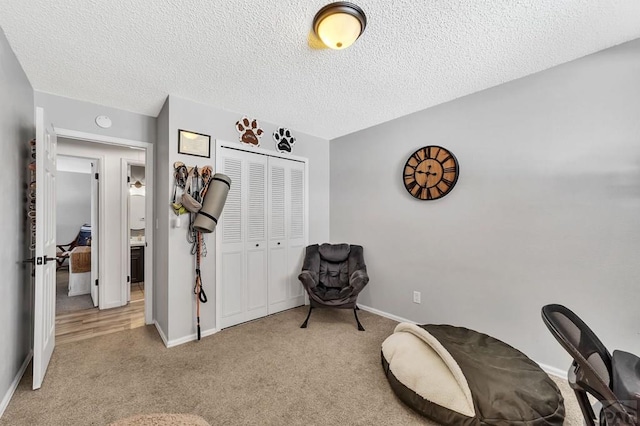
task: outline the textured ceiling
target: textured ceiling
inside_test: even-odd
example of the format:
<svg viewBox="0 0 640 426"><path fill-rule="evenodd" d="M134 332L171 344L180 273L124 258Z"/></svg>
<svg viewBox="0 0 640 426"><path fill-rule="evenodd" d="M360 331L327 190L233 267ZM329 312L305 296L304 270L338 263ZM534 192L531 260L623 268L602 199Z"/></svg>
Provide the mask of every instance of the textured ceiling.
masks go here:
<svg viewBox="0 0 640 426"><path fill-rule="evenodd" d="M12 0L0 0L0 24L36 90L155 116L169 93L308 133L331 139L563 63L614 45L640 37L640 0L356 0L368 16L367 30L353 46L343 51L310 48L308 40L314 14L330 0Z"/></svg>

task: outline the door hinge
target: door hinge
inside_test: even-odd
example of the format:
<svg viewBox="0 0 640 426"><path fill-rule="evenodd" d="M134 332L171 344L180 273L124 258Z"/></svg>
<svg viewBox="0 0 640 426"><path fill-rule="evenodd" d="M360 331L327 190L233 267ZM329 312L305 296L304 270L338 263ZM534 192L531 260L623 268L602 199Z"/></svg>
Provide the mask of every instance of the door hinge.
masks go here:
<svg viewBox="0 0 640 426"><path fill-rule="evenodd" d="M98 180L99 178L99 173L95 173L95 179Z"/></svg>
<svg viewBox="0 0 640 426"><path fill-rule="evenodd" d="M130 276L127 276L127 281L129 284L130 280Z"/></svg>
<svg viewBox="0 0 640 426"><path fill-rule="evenodd" d="M99 286L99 281L97 278L95 281L95 286Z"/></svg>
<svg viewBox="0 0 640 426"><path fill-rule="evenodd" d="M131 180L130 176L127 176L127 183L130 183L131 181Z"/></svg>

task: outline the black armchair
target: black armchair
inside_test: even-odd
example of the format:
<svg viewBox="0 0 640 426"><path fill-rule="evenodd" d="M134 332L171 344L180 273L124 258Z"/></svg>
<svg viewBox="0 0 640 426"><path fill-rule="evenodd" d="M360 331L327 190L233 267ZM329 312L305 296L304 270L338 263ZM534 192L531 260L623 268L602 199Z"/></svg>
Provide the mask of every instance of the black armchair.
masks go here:
<svg viewBox="0 0 640 426"><path fill-rule="evenodd" d="M595 415L586 393L593 395L601 402L602 408L599 418L599 425L636 425L640 398L640 358L632 354L616 350L611 354L588 326L572 311L562 305L553 304L542 307L542 317L545 324L559 343L574 358L568 373L569 386L573 389L581 409L586 425L594 426Z"/></svg>
<svg viewBox="0 0 640 426"><path fill-rule="evenodd" d="M357 296L369 281L363 255L363 247L358 245L338 244L324 244L320 245L316 244L307 247L302 270L299 279L308 293L310 301L310 307L307 317L300 328L306 328L313 308L320 307L329 307L347 309L353 309L359 331L365 331L357 316Z"/></svg>

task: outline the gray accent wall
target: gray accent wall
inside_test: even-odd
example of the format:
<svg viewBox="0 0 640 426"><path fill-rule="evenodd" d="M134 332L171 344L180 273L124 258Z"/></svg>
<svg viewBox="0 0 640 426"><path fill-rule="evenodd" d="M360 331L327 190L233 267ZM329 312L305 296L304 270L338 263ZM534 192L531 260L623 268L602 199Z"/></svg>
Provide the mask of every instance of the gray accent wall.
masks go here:
<svg viewBox="0 0 640 426"><path fill-rule="evenodd" d="M539 309L547 303L563 303L583 318L610 349L617 348L640 354L640 62L640 40L636 40L548 70L331 141L331 241L363 244L371 281L358 300L364 305L421 323L446 323L477 329L512 344L540 363L566 371L570 360L542 323ZM457 185L448 196L434 202L413 199L403 187L403 164L415 150L426 145L442 145L457 155L461 171ZM412 303L413 290L422 292L422 304Z"/></svg>
<svg viewBox="0 0 640 426"><path fill-rule="evenodd" d="M0 29L0 109L0 141L3 160L0 170L0 189L5 207L2 214L2 236L3 242L0 246L0 348L0 417L8 402L13 383L30 353L32 346L32 324L33 302L32 282L30 277L31 267L24 265L20 262L28 257L28 240L26 218L25 188L28 181L27 168L28 160L28 142L35 137L34 108L33 88L9 45L2 29Z"/></svg>

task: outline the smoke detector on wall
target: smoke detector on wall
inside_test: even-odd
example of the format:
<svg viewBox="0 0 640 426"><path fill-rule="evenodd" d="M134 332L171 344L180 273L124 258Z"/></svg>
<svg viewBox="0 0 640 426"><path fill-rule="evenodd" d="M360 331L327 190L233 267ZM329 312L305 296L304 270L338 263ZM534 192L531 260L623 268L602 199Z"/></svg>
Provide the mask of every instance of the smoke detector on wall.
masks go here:
<svg viewBox="0 0 640 426"><path fill-rule="evenodd" d="M110 118L109 117L104 115L101 115L96 117L95 121L98 126L105 129L110 127L112 126L112 122Z"/></svg>

